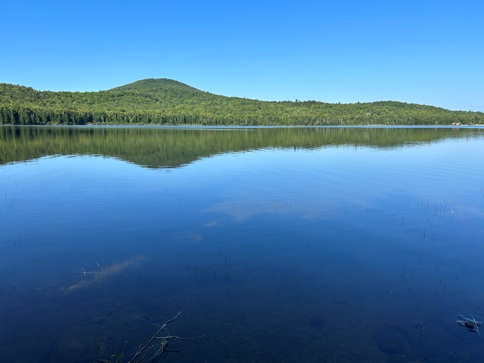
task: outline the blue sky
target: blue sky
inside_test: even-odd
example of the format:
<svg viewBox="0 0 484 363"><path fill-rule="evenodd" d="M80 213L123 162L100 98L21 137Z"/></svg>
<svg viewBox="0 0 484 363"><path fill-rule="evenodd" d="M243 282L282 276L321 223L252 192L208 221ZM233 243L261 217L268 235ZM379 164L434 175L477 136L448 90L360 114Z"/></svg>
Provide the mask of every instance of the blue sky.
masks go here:
<svg viewBox="0 0 484 363"><path fill-rule="evenodd" d="M345 103L390 100L434 105L454 110L469 110L484 111L484 0L405 0L263 1L160 0L156 1L71 0L67 1L0 0L0 82L25 85L41 90L94 91L107 89L145 78L172 78L211 93L265 100L313 100Z"/></svg>

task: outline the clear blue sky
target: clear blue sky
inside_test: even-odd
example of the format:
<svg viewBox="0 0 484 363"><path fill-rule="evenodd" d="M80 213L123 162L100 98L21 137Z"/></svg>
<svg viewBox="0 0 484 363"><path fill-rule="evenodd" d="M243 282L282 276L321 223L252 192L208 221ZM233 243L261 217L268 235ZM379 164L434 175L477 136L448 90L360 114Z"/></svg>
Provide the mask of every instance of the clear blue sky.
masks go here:
<svg viewBox="0 0 484 363"><path fill-rule="evenodd" d="M145 78L172 78L211 93L265 100L313 100L342 103L391 100L434 105L450 109L484 111L484 0L335 0L331 1L197 0L124 1L120 0L0 0L0 82L25 85L42 90L94 91L107 89Z"/></svg>

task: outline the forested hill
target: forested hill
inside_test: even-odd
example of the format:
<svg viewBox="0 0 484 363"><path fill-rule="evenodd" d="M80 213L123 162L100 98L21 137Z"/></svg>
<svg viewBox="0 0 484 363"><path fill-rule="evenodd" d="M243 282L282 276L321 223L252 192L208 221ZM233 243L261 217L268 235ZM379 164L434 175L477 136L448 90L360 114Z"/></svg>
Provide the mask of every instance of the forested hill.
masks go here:
<svg viewBox="0 0 484 363"><path fill-rule="evenodd" d="M0 124L32 125L41 124L61 124L82 125L91 123L104 124L150 124L225 125L364 125L372 124L391 125L441 125L462 124L469 125L484 124L484 112L451 111L436 107L390 101L348 104L333 104L313 101L295 102L268 102L235 97L226 97L205 92L176 81L167 79L146 79L105 91L93 92L63 92L37 91L29 87L7 84L0 84Z"/></svg>

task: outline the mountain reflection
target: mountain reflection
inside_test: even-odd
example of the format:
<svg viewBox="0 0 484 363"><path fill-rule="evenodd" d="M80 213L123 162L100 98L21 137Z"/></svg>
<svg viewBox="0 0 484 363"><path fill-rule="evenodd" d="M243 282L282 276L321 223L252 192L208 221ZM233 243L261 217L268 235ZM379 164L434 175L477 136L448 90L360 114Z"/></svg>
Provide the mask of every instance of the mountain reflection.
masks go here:
<svg viewBox="0 0 484 363"><path fill-rule="evenodd" d="M174 128L152 127L64 127L6 126L0 128L0 164L25 161L47 156L60 155L98 155L115 158L152 168L172 168L190 163L198 159L222 153L247 151L268 148L294 148L311 149L325 147L349 146L379 148L394 148L433 142L450 138L483 137L484 130L472 128L382 128L377 127L345 128Z"/></svg>

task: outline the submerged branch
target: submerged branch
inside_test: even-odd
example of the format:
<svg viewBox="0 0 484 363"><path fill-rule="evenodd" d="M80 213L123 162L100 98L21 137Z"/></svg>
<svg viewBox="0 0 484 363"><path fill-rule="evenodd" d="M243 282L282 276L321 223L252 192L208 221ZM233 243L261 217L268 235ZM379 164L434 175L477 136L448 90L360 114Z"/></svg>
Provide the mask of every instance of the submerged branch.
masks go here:
<svg viewBox="0 0 484 363"><path fill-rule="evenodd" d="M162 325L160 327L157 331L146 343L142 348L137 351L131 360L129 360L129 363L134 363L138 357L140 357L143 353L152 343L155 339L161 339L157 337L161 332L162 330L166 328L166 326L172 322L177 319L181 312L178 312L174 317L168 320ZM166 338L162 343L160 349L158 350L156 355L160 355L164 353L167 345L168 341ZM180 339L180 338L173 336L175 340L176 339Z"/></svg>

